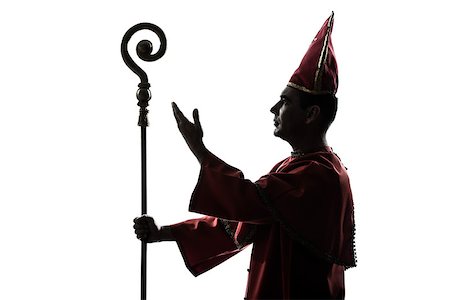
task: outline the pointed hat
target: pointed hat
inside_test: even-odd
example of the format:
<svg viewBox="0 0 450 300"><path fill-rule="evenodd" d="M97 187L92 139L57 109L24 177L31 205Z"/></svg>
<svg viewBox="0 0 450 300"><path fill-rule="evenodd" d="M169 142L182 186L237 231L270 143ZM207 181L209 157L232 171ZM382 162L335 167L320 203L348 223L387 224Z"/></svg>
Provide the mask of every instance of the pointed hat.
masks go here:
<svg viewBox="0 0 450 300"><path fill-rule="evenodd" d="M338 69L331 37L333 27L334 15L334 11L325 22L313 40L299 66L292 76L287 85L301 91L313 94L334 94L337 92L338 84Z"/></svg>

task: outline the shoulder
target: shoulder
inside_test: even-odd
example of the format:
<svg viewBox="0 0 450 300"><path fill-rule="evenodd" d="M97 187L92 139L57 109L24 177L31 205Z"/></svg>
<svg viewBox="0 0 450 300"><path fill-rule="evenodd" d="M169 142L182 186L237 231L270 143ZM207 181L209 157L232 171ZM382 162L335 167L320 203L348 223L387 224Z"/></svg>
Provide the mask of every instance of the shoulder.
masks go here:
<svg viewBox="0 0 450 300"><path fill-rule="evenodd" d="M331 151L325 151L323 152L319 152L313 153L299 157L289 157L279 162L274 166L269 174L276 177L297 177L297 180L316 182L318 185L338 183L348 176L345 168L341 162L338 156Z"/></svg>
<svg viewBox="0 0 450 300"><path fill-rule="evenodd" d="M289 174L297 174L301 179L310 183L311 185L321 187L327 186L329 188L333 186L339 187L343 182L347 181L348 176L345 168L338 157L332 152L321 152L297 158L291 161L286 168L282 171Z"/></svg>

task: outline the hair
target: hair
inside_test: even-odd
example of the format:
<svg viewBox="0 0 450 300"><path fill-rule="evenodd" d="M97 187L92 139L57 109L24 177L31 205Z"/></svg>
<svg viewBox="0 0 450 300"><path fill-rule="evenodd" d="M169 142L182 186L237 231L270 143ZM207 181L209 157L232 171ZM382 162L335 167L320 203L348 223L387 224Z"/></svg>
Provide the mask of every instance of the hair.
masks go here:
<svg viewBox="0 0 450 300"><path fill-rule="evenodd" d="M303 110L311 106L316 105L320 107L321 123L321 128L325 131L327 130L334 120L335 118L338 106L338 99L335 95L331 94L323 94L317 95L299 91L300 95L300 106Z"/></svg>

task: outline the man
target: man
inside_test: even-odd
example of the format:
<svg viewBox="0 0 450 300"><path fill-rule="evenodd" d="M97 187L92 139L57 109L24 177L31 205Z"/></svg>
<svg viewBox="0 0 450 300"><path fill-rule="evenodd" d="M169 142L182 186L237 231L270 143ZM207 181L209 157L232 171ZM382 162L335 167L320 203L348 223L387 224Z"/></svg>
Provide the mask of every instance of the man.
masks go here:
<svg viewBox="0 0 450 300"><path fill-rule="evenodd" d="M158 228L151 217L145 216L135 219L135 231L139 239L149 242L175 240L188 268L196 276L214 267L242 250L249 245L253 244L246 295L246 299L343 299L345 294L344 283L344 269L355 266L353 204L349 180L345 168L327 144L326 133L335 116L337 105L336 93L338 84L337 67L331 40L333 13L317 34L298 68L281 94L280 99L270 110L274 115L275 130L274 134L289 143L293 149L290 157L276 164L270 172L254 183L245 179L241 171L226 164L207 150L202 140L203 133L197 109L193 113L194 124L187 120L176 104L172 104L178 127L188 146L201 164L200 176L189 206L190 211L204 214L205 217Z"/></svg>

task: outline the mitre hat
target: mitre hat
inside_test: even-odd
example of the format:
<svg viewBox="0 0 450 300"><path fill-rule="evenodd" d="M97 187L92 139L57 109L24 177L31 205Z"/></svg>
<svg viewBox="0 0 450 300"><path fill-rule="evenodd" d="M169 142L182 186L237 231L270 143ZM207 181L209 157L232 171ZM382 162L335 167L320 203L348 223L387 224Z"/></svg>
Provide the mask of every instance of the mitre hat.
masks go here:
<svg viewBox="0 0 450 300"><path fill-rule="evenodd" d="M287 85L298 90L312 94L336 94L338 86L338 69L331 37L333 26L334 14L333 12L325 22L313 40L302 60L299 66L290 79Z"/></svg>

